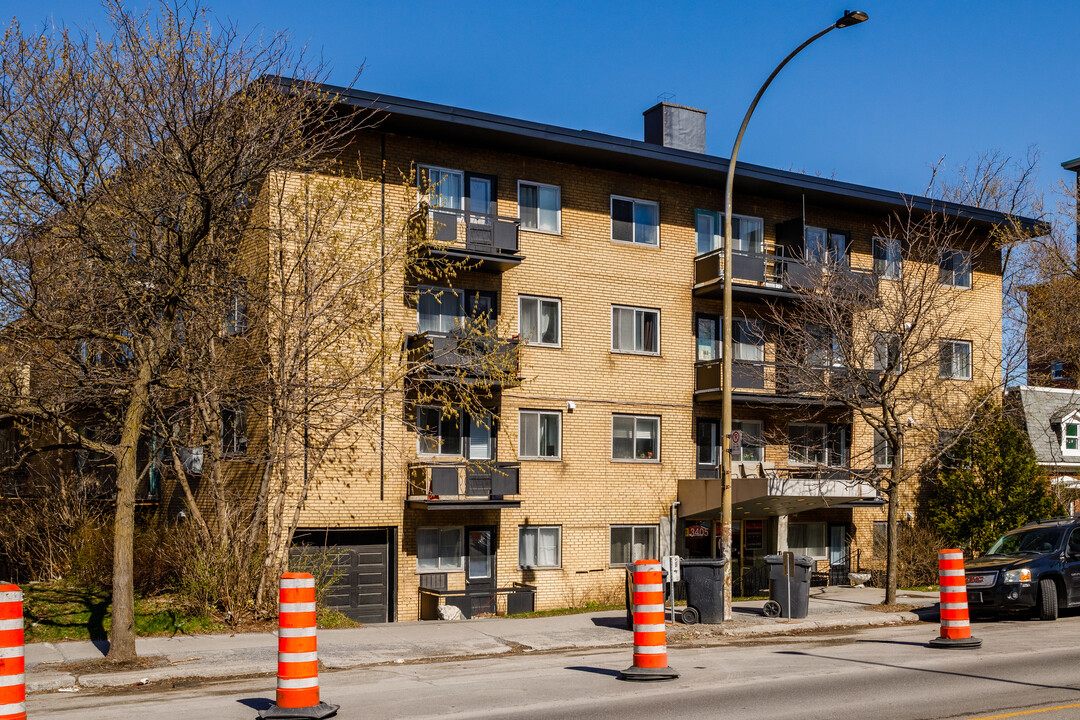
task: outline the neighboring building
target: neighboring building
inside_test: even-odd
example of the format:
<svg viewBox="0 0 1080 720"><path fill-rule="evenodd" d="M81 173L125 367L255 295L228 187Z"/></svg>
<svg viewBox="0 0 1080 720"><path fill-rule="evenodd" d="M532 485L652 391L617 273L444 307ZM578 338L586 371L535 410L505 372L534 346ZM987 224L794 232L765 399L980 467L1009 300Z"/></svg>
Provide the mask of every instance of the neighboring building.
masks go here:
<svg viewBox="0 0 1080 720"><path fill-rule="evenodd" d="M365 437L319 466L300 519L299 538L349 551L341 607L365 621L412 620L430 613L431 592L461 592L467 613L521 607L522 597L491 599L495 589L534 588L537 610L621 597L627 562L673 552L694 557L715 556L720 508L720 365L723 192L727 160L705 154L705 112L663 102L645 112L645 142L344 89L346 102L378 110L379 122L358 132L354 146L372 191L371 212L419 217L446 246L444 254L476 262L450 283L401 277L401 302L387 303L383 319L390 333L403 335L408 352L457 352L453 329L459 319L490 311L508 343L520 343L520 383L507 383L492 398L493 417L455 417L408 401L386 410L378 438ZM850 413L801 390L775 361L778 336L765 322L770 304L796 305L812 263L834 258L871 293L901 271L901 247L874 232L892 213L931 210L963 216L972 230L972 249L1005 217L997 213L793 172L740 163L735 184L733 425L743 436L734 461L734 577L752 575L768 553L787 548L842 567L853 550L869 565L885 512L870 485L852 479L852 457L886 468L893 458L875 455L873 434ZM941 280L963 294L959 312L971 335L941 339L943 387L960 389L999 375L1002 277L996 249L977 256L964 246L940 261ZM227 443L240 456L253 459L243 414L226 422ZM914 509L914 487L903 499L903 510ZM416 177L438 189L421 194Z"/></svg>
<svg viewBox="0 0 1080 720"><path fill-rule="evenodd" d="M1080 414L1080 391L1060 388L1021 386L1007 390L1007 402L1021 412L1025 430L1029 437L1039 465L1045 468L1053 484L1065 489L1080 489Z"/></svg>

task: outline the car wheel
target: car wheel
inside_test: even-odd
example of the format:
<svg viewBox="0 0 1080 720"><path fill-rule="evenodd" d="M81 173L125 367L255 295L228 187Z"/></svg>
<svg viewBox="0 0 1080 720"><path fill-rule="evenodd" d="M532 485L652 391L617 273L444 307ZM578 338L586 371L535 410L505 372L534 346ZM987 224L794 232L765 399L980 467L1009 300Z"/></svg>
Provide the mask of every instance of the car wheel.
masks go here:
<svg viewBox="0 0 1080 720"><path fill-rule="evenodd" d="M682 623L686 625L692 625L697 623L699 619L699 615L697 610L688 606L682 611L681 618Z"/></svg>
<svg viewBox="0 0 1080 720"><path fill-rule="evenodd" d="M1039 584L1039 619L1043 621L1052 621L1058 619L1058 598L1056 585L1052 579L1042 579Z"/></svg>

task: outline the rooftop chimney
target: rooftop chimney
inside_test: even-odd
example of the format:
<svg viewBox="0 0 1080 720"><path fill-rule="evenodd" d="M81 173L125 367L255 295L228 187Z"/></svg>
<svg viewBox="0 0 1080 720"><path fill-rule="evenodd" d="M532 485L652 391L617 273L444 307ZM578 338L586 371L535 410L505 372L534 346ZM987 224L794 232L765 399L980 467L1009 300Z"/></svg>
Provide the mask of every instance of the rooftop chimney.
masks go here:
<svg viewBox="0 0 1080 720"><path fill-rule="evenodd" d="M644 142L699 153L706 153L706 111L667 102L660 102L644 112Z"/></svg>

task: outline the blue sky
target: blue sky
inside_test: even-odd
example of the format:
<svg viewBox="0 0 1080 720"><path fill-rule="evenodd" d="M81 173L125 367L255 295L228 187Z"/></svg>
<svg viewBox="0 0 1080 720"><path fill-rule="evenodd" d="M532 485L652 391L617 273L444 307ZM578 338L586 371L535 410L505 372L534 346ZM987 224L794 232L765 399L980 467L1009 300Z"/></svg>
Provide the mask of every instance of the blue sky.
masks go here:
<svg viewBox="0 0 1080 720"><path fill-rule="evenodd" d="M869 23L831 33L807 49L777 78L756 111L741 152L741 160L913 193L924 190L931 164L943 155L951 165L993 148L1018 157L1035 144L1043 154L1039 183L1048 188L1069 176L1058 164L1080 155L1080 35L1080 2L1042 2L886 0L835 2L750 0L714 2L596 2L492 3L258 0L205 0L217 16L250 27L284 30L334 67L332 80L347 83L360 65L366 66L356 86L368 90L641 140L643 112L663 93L674 93L674 101L708 110L708 152L726 157L746 107L764 78L788 51L851 7L869 12ZM100 23L104 14L94 2L7 0L5 14L30 27Z"/></svg>

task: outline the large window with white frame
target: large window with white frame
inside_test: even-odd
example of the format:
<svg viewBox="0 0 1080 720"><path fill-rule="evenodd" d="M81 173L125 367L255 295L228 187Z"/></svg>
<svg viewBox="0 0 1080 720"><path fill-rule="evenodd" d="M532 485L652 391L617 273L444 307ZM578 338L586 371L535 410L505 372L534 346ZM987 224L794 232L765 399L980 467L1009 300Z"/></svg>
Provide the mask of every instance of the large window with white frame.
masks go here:
<svg viewBox="0 0 1080 720"><path fill-rule="evenodd" d="M460 211L464 209L464 198L465 192L464 175L463 171L431 166L421 166L419 179L421 191L426 194L426 199L430 207L434 208Z"/></svg>
<svg viewBox="0 0 1080 720"><path fill-rule="evenodd" d="M660 416L612 414L612 460L647 462L660 462Z"/></svg>
<svg viewBox="0 0 1080 720"><path fill-rule="evenodd" d="M795 554L809 556L816 559L823 559L827 557L828 547L826 537L826 523L822 522L810 523L801 523L791 522L788 526L788 549Z"/></svg>
<svg viewBox="0 0 1080 720"><path fill-rule="evenodd" d="M1061 419L1061 427L1062 443L1061 447L1063 455L1075 456L1080 455L1080 413L1074 412Z"/></svg>
<svg viewBox="0 0 1080 720"><path fill-rule="evenodd" d="M536 526L524 525L519 527L519 567L532 569L551 568L557 568L561 566L561 526Z"/></svg>
<svg viewBox="0 0 1080 720"><path fill-rule="evenodd" d="M417 529L417 571L422 572L462 571L464 567L463 556L463 527L430 527Z"/></svg>
<svg viewBox="0 0 1080 720"><path fill-rule="evenodd" d="M611 352L657 355L660 353L660 311L655 309L616 305L612 305Z"/></svg>
<svg viewBox="0 0 1080 720"><path fill-rule="evenodd" d="M939 377L948 379L965 380L972 380L972 346L970 341L954 340L940 340L939 345Z"/></svg>
<svg viewBox="0 0 1080 720"><path fill-rule="evenodd" d="M698 209L695 213L695 231L697 251L699 255L723 248L724 213ZM763 253L763 218L740 215L732 213L733 251L757 254Z"/></svg>
<svg viewBox="0 0 1080 720"><path fill-rule="evenodd" d="M966 289L970 289L972 285L972 270L970 252L952 248L942 250L939 256L939 284Z"/></svg>
<svg viewBox="0 0 1080 720"><path fill-rule="evenodd" d="M656 202L612 195L610 199L611 221L611 236L614 241L653 246L659 246L659 219L658 206Z"/></svg>
<svg viewBox="0 0 1080 720"><path fill-rule="evenodd" d="M519 458L524 459L536 459L555 460L561 458L561 412L557 411L529 410L520 410L519 415Z"/></svg>
<svg viewBox="0 0 1080 720"><path fill-rule="evenodd" d="M518 181L518 200L520 224L521 229L553 234L561 234L561 192L559 186L526 181Z"/></svg>
<svg viewBox="0 0 1080 720"><path fill-rule="evenodd" d="M523 295L519 295L519 333L524 341L530 346L551 347L561 347L561 299Z"/></svg>
<svg viewBox="0 0 1080 720"><path fill-rule="evenodd" d="M610 530L610 552L609 561L611 565L628 565L642 559L655 559L658 555L658 527L654 525L611 525Z"/></svg>

